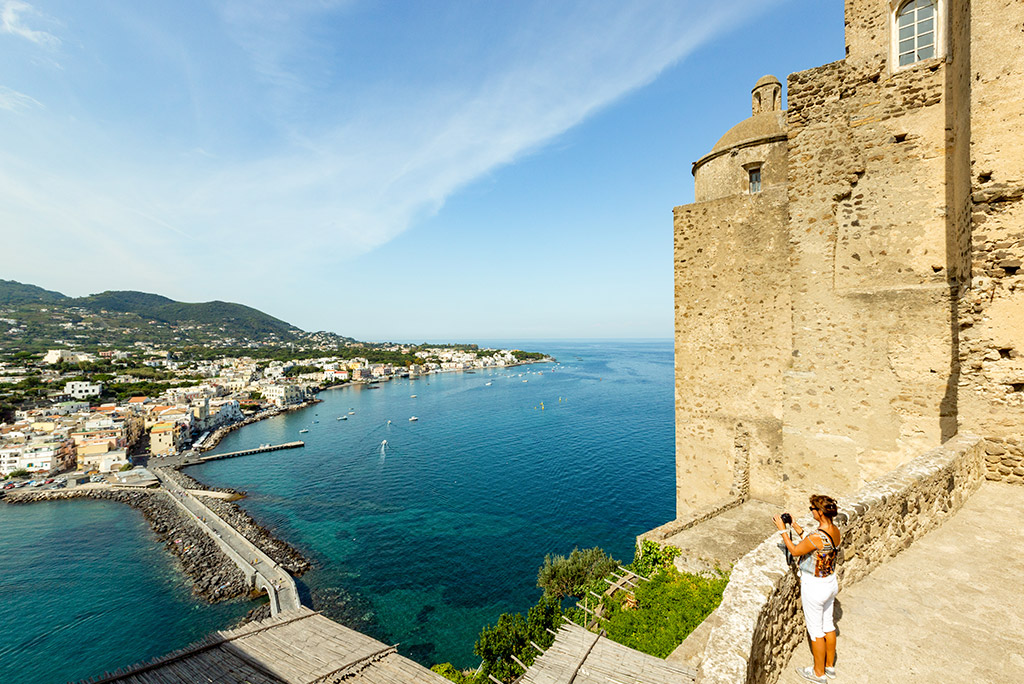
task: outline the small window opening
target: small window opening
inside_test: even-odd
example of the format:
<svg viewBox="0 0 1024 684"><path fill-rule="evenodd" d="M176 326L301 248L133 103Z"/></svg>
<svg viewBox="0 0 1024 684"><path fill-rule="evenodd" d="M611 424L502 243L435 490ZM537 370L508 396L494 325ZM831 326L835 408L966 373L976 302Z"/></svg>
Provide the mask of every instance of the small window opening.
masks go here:
<svg viewBox="0 0 1024 684"><path fill-rule="evenodd" d="M1002 348L997 350L999 354L1001 359L1010 359L1012 355L1012 348Z"/></svg>
<svg viewBox="0 0 1024 684"><path fill-rule="evenodd" d="M910 0L899 9L896 22L898 34L897 43L898 66L903 67L934 57L936 53L935 27L936 15L935 0Z"/></svg>
<svg viewBox="0 0 1024 684"><path fill-rule="evenodd" d="M895 142L898 143L902 143L906 141L908 133L902 133L900 134L896 134L894 137Z"/></svg>
<svg viewBox="0 0 1024 684"><path fill-rule="evenodd" d="M761 192L761 167L756 167L748 170L749 178L749 192L752 194Z"/></svg>
<svg viewBox="0 0 1024 684"><path fill-rule="evenodd" d="M1024 392L1024 383L1010 383L1011 391L1017 393Z"/></svg>
<svg viewBox="0 0 1024 684"><path fill-rule="evenodd" d="M1020 268L1020 266L1007 265L1002 267L1006 275L1012 276L1017 274Z"/></svg>
<svg viewBox="0 0 1024 684"><path fill-rule="evenodd" d="M992 179L992 172L984 172L978 175L978 181L981 183L989 183Z"/></svg>

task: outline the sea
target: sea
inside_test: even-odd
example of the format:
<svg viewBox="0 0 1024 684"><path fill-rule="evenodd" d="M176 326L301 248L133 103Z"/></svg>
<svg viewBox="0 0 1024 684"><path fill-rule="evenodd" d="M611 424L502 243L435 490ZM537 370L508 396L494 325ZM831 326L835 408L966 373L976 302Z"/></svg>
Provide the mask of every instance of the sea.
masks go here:
<svg viewBox="0 0 1024 684"><path fill-rule="evenodd" d="M447 373L323 391L320 403L231 432L213 453L302 439L305 447L217 461L189 468L186 472L207 484L244 490L248 496L239 503L258 521L313 560L315 567L298 581L305 602L330 617L392 645L424 666L447 661L461 668L480 664L472 649L479 632L505 612L525 612L538 600L537 572L546 555L566 555L574 549L598 546L625 563L632 559L636 535L674 518L673 348L671 340L594 341L492 341L492 345L548 353L556 361L506 368ZM192 597L189 585L136 510L114 502L77 500L0 507L0 682L28 684L75 681L179 649L213 631L233 627L256 603L242 600L210 605Z"/></svg>

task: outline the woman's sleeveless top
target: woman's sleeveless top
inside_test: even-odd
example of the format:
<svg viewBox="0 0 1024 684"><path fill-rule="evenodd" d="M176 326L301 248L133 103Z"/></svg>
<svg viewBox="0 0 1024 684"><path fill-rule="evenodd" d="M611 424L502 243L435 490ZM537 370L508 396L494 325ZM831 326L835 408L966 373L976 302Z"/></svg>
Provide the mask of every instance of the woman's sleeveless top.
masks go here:
<svg viewBox="0 0 1024 684"><path fill-rule="evenodd" d="M830 535L823 530L819 529L812 533L818 535L823 545L822 549L806 554L801 560L799 564L801 571L816 577L827 577L835 573L838 551Z"/></svg>

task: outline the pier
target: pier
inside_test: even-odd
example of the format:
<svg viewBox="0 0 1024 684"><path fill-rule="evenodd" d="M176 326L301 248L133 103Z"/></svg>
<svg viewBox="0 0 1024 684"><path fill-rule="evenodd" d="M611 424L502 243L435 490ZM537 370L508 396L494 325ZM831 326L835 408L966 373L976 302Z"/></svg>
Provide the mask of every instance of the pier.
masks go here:
<svg viewBox="0 0 1024 684"><path fill-rule="evenodd" d="M190 465L210 461L275 451L287 449L300 448L304 447L304 441L294 441L275 445L267 445L254 448L205 456L191 458L183 465Z"/></svg>

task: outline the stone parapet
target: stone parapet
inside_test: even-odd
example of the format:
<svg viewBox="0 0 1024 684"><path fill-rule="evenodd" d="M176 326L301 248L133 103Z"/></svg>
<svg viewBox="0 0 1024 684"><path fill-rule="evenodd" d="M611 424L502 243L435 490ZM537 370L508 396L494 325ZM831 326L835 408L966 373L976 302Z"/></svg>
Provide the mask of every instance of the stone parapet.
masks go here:
<svg viewBox="0 0 1024 684"><path fill-rule="evenodd" d="M988 438L985 442L985 476L987 480L996 481L1001 481L1013 484L1024 484L1024 445L1017 440Z"/></svg>
<svg viewBox="0 0 1024 684"><path fill-rule="evenodd" d="M961 434L870 483L851 496L841 499L837 523L844 533L839 573L841 586L856 582L954 514L987 477L985 442L979 437ZM710 618L715 620L698 674L698 684L739 684L749 682L775 683L794 649L805 637L799 601L799 581L794 567L788 564L778 537L774 534L736 563L720 606ZM813 520L801 520L802 527L814 528Z"/></svg>

